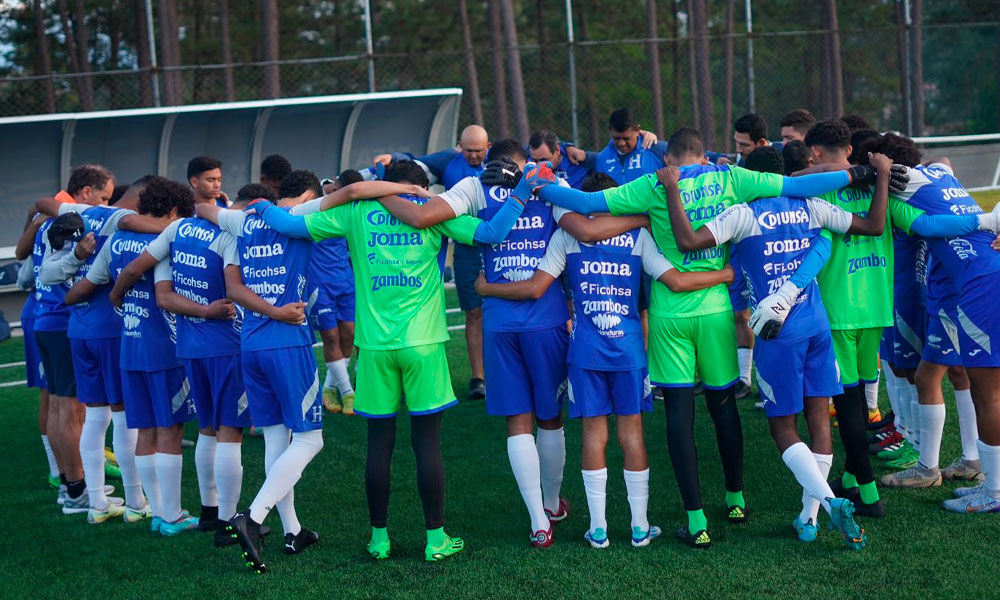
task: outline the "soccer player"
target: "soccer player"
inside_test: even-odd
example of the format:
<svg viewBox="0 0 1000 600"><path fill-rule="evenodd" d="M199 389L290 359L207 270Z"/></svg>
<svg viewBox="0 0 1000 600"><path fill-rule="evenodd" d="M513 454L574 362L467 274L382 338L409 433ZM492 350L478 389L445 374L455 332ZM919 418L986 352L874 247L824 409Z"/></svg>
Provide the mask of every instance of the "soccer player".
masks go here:
<svg viewBox="0 0 1000 600"><path fill-rule="evenodd" d="M849 129L852 134L857 131L865 129L873 129L864 117L856 114L848 114L842 116L839 120L843 122Z"/></svg>
<svg viewBox="0 0 1000 600"><path fill-rule="evenodd" d="M742 166L750 152L759 147L769 146L767 122L762 116L754 113L748 113L738 118L734 124L734 139L739 160L737 164ZM777 149L781 148L781 144L776 144Z"/></svg>
<svg viewBox="0 0 1000 600"><path fill-rule="evenodd" d="M661 142L649 148L645 147L642 130L634 113L628 107L621 107L612 112L608 120L608 131L611 138L607 146L597 154L594 171L608 174L620 185L630 182L647 174L654 173L656 169L663 165L666 145Z"/></svg>
<svg viewBox="0 0 1000 600"><path fill-rule="evenodd" d="M553 166L553 170L557 176L567 181L570 186L580 190L586 178L593 173L596 165L597 153L589 152L584 153L585 158L581 161L575 162L570 158L569 145L560 141L558 136L554 132L547 130L539 130L532 133L528 143L529 159L536 163L548 162Z"/></svg>
<svg viewBox="0 0 1000 600"><path fill-rule="evenodd" d="M266 157L262 162L260 166L260 184L268 188L273 196L278 194L282 179L292 171L292 166L288 159L281 155L277 154L273 154Z"/></svg>
<svg viewBox="0 0 1000 600"><path fill-rule="evenodd" d="M780 123L780 132L782 140L786 145L790 142L795 141L804 141L805 136L808 131L816 121L815 116L809 111L805 109L797 109L791 111L784 116Z"/></svg>
<svg viewBox="0 0 1000 600"><path fill-rule="evenodd" d="M829 397L841 391L829 327L815 281L792 282L800 292L792 298L793 306L785 323L778 333L758 341L757 364L758 378L772 435L784 461L814 502L804 498L803 512L792 524L801 540L810 542L816 538L816 512L820 504L828 512L849 549L861 549L865 543L864 533L853 520L853 504L847 499L835 498L823 472L832 464L832 445L827 409ZM666 168L657 175L666 188L671 223L679 249L686 251L704 249L729 241L743 247L741 268L745 269L754 304L762 300L764 290L774 290L786 285L785 266L799 264L814 246L829 246L829 242L821 242L819 227L863 235L876 235L884 229L891 163L887 157L878 155L871 159L879 174L876 184L877 195L866 218L857 217L821 200L800 200L781 197L761 199L749 204L735 204L694 232L682 204L678 181L681 173L675 168ZM806 446L797 435L796 415L805 409L812 447Z"/></svg>
<svg viewBox="0 0 1000 600"><path fill-rule="evenodd" d="M150 529L165 536L172 536L197 528L198 519L181 508L181 482L182 468L181 441L184 423L195 418L196 409L184 371L176 355L176 317L157 306L153 277L146 277L120 295L113 292L109 294L110 303L121 308L123 325L120 360L123 394L129 399L125 404L126 423L130 429L138 429L134 461L154 518ZM77 282L67 294L67 303L75 304L89 300L107 283L114 282L129 263L143 252L157 234L119 230L104 243L84 278ZM157 219L164 227L174 220L192 215L194 200L191 190L181 184L159 177L153 177L139 195L139 214ZM154 276L157 281L166 280L167 274L162 271Z"/></svg>
<svg viewBox="0 0 1000 600"><path fill-rule="evenodd" d="M222 162L216 158L205 156L196 156L189 161L187 168L187 180L193 191L196 204L205 203L211 203L223 208L229 206L229 199L221 190L223 176L222 171Z"/></svg>
<svg viewBox="0 0 1000 600"><path fill-rule="evenodd" d="M782 152L784 167L784 175L790 175L799 171L806 169L814 164L811 152L808 146L805 145L804 141L797 140L793 140L784 144L782 148Z"/></svg>

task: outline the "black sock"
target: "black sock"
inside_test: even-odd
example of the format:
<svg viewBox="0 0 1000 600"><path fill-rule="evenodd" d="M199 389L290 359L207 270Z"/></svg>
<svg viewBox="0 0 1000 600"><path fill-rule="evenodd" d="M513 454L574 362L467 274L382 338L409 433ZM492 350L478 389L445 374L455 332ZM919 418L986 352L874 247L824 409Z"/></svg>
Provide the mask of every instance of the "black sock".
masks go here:
<svg viewBox="0 0 1000 600"><path fill-rule="evenodd" d="M65 473L60 473L59 476L60 481L61 485L67 485L68 483Z"/></svg>
<svg viewBox="0 0 1000 600"><path fill-rule="evenodd" d="M859 484L866 484L874 481L874 474L868 450L867 423L867 406L863 391L863 386L860 384L846 389L843 395L834 396L833 400L837 413L838 429L845 453L845 469L855 477Z"/></svg>
<svg viewBox="0 0 1000 600"><path fill-rule="evenodd" d="M440 446L441 428L443 412L411 417L411 445L416 458L418 488L424 511L426 530L443 528L444 500L444 470Z"/></svg>
<svg viewBox="0 0 1000 600"><path fill-rule="evenodd" d="M365 478L366 492L370 515L371 527L386 528L390 489L391 460L396 436L396 417L367 419L368 430L367 443L367 457Z"/></svg>
<svg viewBox="0 0 1000 600"><path fill-rule="evenodd" d="M735 399L735 387L731 386L721 390L705 389L705 402L715 427L718 447L723 466L726 491L733 492L743 491L744 457L744 443L740 417Z"/></svg>
<svg viewBox="0 0 1000 600"><path fill-rule="evenodd" d="M199 521L207 521L218 520L218 506L208 506L202 505L200 514Z"/></svg>
<svg viewBox="0 0 1000 600"><path fill-rule="evenodd" d="M67 493L68 497L75 498L79 497L86 492L86 485L84 480L79 480L81 481L69 482L67 484Z"/></svg>
<svg viewBox="0 0 1000 600"><path fill-rule="evenodd" d="M691 511L700 509L702 505L700 494L697 451L693 435L694 413L694 393L692 387L681 387L679 388L663 388L666 413L668 450L682 498L685 510Z"/></svg>

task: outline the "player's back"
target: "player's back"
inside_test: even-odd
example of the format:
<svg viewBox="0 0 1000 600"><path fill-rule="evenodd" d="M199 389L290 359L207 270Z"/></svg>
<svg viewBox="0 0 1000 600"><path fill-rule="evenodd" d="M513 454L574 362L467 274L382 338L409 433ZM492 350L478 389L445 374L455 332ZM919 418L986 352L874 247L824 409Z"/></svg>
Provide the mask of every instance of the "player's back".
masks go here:
<svg viewBox="0 0 1000 600"><path fill-rule="evenodd" d="M47 236L54 219L49 219L41 225L35 236L32 253L35 275L35 314L36 320L35 329L39 331L66 331L68 326L70 310L64 301L65 295L71 285L66 282L55 285L45 285L40 282L38 275L44 259L52 256L48 247Z"/></svg>
<svg viewBox="0 0 1000 600"><path fill-rule="evenodd" d="M122 326L122 318L110 301L111 284L105 284L98 287L90 298L73 306L71 310L68 332L70 338L101 338L116 337L120 335ZM78 270L78 277L85 277L104 245L113 233L117 232L117 222L123 216L132 212L105 206L94 206L82 212L81 216L86 220L90 231L94 233L96 245L94 252Z"/></svg>

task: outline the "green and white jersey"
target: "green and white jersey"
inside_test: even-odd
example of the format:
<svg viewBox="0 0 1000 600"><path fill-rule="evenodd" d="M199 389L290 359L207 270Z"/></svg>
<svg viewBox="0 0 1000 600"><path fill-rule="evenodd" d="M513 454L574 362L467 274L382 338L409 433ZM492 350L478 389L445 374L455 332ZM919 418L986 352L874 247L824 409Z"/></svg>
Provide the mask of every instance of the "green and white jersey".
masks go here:
<svg viewBox="0 0 1000 600"><path fill-rule="evenodd" d="M473 217L461 216L423 230L415 229L399 221L377 202L356 202L305 216L306 224L312 239L346 238L355 275L356 305L356 327L355 344L361 349L392 350L447 341L449 337L446 326L444 291L438 257L445 236L465 244L473 244L476 230L481 221Z"/></svg>
<svg viewBox="0 0 1000 600"><path fill-rule="evenodd" d="M734 166L695 165L680 168L681 179L678 184L684 208L695 230L719 215L732 205L764 197L775 197L781 194L783 179L780 175L756 172ZM680 271L715 271L724 267L729 255L728 245L685 253L678 249L670 224L665 188L659 183L655 174L649 174L620 187L605 190L604 195L611 213L617 215L649 213L653 237L663 254ZM654 283L650 304L650 314L662 317L689 317L713 314L732 310L727 285L721 284L707 289L691 292L673 292L667 286Z"/></svg>
<svg viewBox="0 0 1000 600"><path fill-rule="evenodd" d="M893 326L893 305L894 247L892 228L897 227L908 233L913 223L924 212L907 204L890 198L888 207L885 230L880 236L861 236L824 231L822 235L831 240L831 255L817 278L832 330L858 329ZM820 198L853 214L866 215L870 207L873 195L871 191L848 187L821 195Z"/></svg>

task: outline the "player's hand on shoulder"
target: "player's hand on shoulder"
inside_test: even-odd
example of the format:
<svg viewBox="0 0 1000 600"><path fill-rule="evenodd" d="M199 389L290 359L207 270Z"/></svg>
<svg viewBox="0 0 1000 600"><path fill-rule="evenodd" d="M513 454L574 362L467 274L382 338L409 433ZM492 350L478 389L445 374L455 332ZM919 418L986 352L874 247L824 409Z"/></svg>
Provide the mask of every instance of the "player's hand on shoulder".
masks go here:
<svg viewBox="0 0 1000 600"><path fill-rule="evenodd" d="M74 251L75 256L80 260L87 260L93 255L96 250L96 238L92 232L84 236L75 246Z"/></svg>
<svg viewBox="0 0 1000 600"><path fill-rule="evenodd" d="M657 178L660 183L666 187L675 186L678 184L680 177L679 169L674 166L664 166L656 171Z"/></svg>
<svg viewBox="0 0 1000 600"><path fill-rule="evenodd" d="M875 153L869 152L868 154L870 163L875 169L877 171L891 170L893 164L891 159L887 156L881 153Z"/></svg>
<svg viewBox="0 0 1000 600"><path fill-rule="evenodd" d="M640 130L640 134L642 138L642 148L647 150L656 144L659 140L657 135L653 132L644 130Z"/></svg>
<svg viewBox="0 0 1000 600"><path fill-rule="evenodd" d="M730 263L726 263L724 267L721 271L725 274L726 278L724 283L728 284L732 284L735 278L735 271Z"/></svg>
<svg viewBox="0 0 1000 600"><path fill-rule="evenodd" d="M716 164L721 166L733 164L733 162L729 157L725 156L721 156L717 159Z"/></svg>
<svg viewBox="0 0 1000 600"><path fill-rule="evenodd" d="M575 146L566 147L565 152L571 164L578 165L585 161L587 155L586 151Z"/></svg>
<svg viewBox="0 0 1000 600"><path fill-rule="evenodd" d="M305 322L305 309L306 303L299 301L287 304L276 308L275 320L294 325L299 325Z"/></svg>
<svg viewBox="0 0 1000 600"><path fill-rule="evenodd" d="M487 283L484 273L480 271L476 280L474 284L475 289L478 294L482 296L484 291L484 287Z"/></svg>
<svg viewBox="0 0 1000 600"><path fill-rule="evenodd" d="M385 153L376 155L373 159L373 165L379 165L388 166L392 161L392 155L388 153Z"/></svg>
<svg viewBox="0 0 1000 600"><path fill-rule="evenodd" d="M991 244L991 248L996 251L1000 251L1000 235L998 235Z"/></svg>
<svg viewBox="0 0 1000 600"><path fill-rule="evenodd" d="M235 318L236 312L232 299L224 298L211 302L206 308L206 313L205 318L210 319L222 320Z"/></svg>

